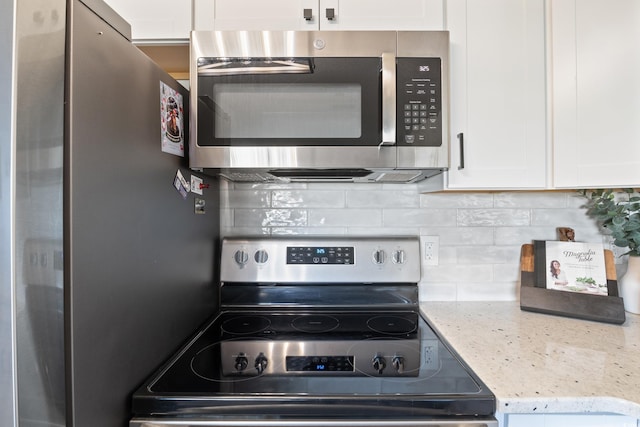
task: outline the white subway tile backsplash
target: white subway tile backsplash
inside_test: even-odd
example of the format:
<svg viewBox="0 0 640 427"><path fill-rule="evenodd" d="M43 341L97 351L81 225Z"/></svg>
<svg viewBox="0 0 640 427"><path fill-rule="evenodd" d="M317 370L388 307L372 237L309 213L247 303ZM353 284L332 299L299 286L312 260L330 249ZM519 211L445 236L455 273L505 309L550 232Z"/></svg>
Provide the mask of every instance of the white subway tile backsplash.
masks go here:
<svg viewBox="0 0 640 427"><path fill-rule="evenodd" d="M466 265L457 264L453 265L427 266L423 267L423 273L422 282L429 282L433 281L438 282L467 282L471 281L476 282L492 282L493 278L493 268L491 264L483 265L478 265L468 264Z"/></svg>
<svg viewBox="0 0 640 427"><path fill-rule="evenodd" d="M309 213L309 226L361 226L378 227L382 225L382 211L375 209L312 209Z"/></svg>
<svg viewBox="0 0 640 427"><path fill-rule="evenodd" d="M565 226L561 224L573 224L573 226L580 226L597 230L597 224L592 218L586 215L584 210L578 209L572 209L567 208L563 209L532 209L532 225L537 226L551 225L552 226Z"/></svg>
<svg viewBox="0 0 640 427"><path fill-rule="evenodd" d="M494 195L491 193L435 193L433 194L421 194L420 201L420 206L428 208L490 208L494 207Z"/></svg>
<svg viewBox="0 0 640 427"><path fill-rule="evenodd" d="M493 272L494 282L518 282L520 278L520 268L519 259L514 262L506 264L497 264L493 265ZM518 248L518 259L520 254L519 252L520 248Z"/></svg>
<svg viewBox="0 0 640 427"><path fill-rule="evenodd" d="M419 230L421 235L435 235L440 237L440 246L482 245L486 246L494 244L494 232L492 227L442 227L434 226L432 227L423 227Z"/></svg>
<svg viewBox="0 0 640 427"><path fill-rule="evenodd" d="M414 191L402 190L397 189L394 191L385 190L381 191L347 191L347 206L351 208L361 208L365 207L374 208L390 208L388 207L417 208L419 205L420 195Z"/></svg>
<svg viewBox="0 0 640 427"><path fill-rule="evenodd" d="M271 234L272 230L270 227L237 227L221 226L221 236L259 236Z"/></svg>
<svg viewBox="0 0 640 427"><path fill-rule="evenodd" d="M222 206L221 202L220 212L219 210L221 228L231 228L235 226L233 216L234 218L234 209L227 206Z"/></svg>
<svg viewBox="0 0 640 427"><path fill-rule="evenodd" d="M572 192L568 192L567 197L567 207L570 208L585 208L586 202L587 204L588 198L584 196L582 196L578 191L574 191Z"/></svg>
<svg viewBox="0 0 640 427"><path fill-rule="evenodd" d="M408 226L413 226L424 227L436 224L444 226L455 226L455 209L385 209L383 212L383 222L385 226L396 226L400 224Z"/></svg>
<svg viewBox="0 0 640 427"><path fill-rule="evenodd" d="M420 235L420 231L419 227L376 227L374 232L371 227L363 227L356 226L352 227L348 227L348 234L352 235L363 236L369 236L373 235L384 236L416 236Z"/></svg>
<svg viewBox="0 0 640 427"><path fill-rule="evenodd" d="M345 208L345 195L343 191L319 190L310 190L306 191L296 190L277 190L272 192L272 207L277 208L289 208L293 207L312 208Z"/></svg>
<svg viewBox="0 0 640 427"><path fill-rule="evenodd" d="M420 301L457 301L457 285L454 283L449 283L423 282L419 284L419 293Z"/></svg>
<svg viewBox="0 0 640 427"><path fill-rule="evenodd" d="M438 265L444 266L447 265L457 265L458 261L457 248L456 246L442 246L442 240L440 240L440 244L438 256Z"/></svg>
<svg viewBox="0 0 640 427"><path fill-rule="evenodd" d="M495 193L495 208L563 208L567 206L567 192L545 191L547 192L526 192L522 193L518 192L513 192Z"/></svg>
<svg viewBox="0 0 640 427"><path fill-rule="evenodd" d="M530 227L495 227L495 245L517 245L527 243L532 243L533 240L557 240L558 238L557 228L553 226L539 227Z"/></svg>
<svg viewBox="0 0 640 427"><path fill-rule="evenodd" d="M536 240L552 240L557 238L556 227L573 227L576 231L577 240L600 242L603 237L595 221L586 214L583 197L574 191L420 193L422 186L413 185L327 183L301 184L235 184L223 182L221 193L221 230L223 235L406 235L439 237L438 266L427 265L421 260L423 276L419 285L421 301L485 300L517 300L519 293L519 258L521 245Z"/></svg>
<svg viewBox="0 0 640 427"><path fill-rule="evenodd" d="M329 228L331 227L271 227L270 233L265 233L263 234L282 235L313 235L334 236L338 236L347 235L347 229L343 227Z"/></svg>
<svg viewBox="0 0 640 427"><path fill-rule="evenodd" d="M221 191L221 198L226 206L232 206L235 208L261 208L265 206L270 206L270 200L271 194L269 191L259 190L235 190L233 191Z"/></svg>
<svg viewBox="0 0 640 427"><path fill-rule="evenodd" d="M531 221L531 211L526 209L459 209L457 212L457 226L514 226L525 227L530 225Z"/></svg>
<svg viewBox="0 0 640 427"><path fill-rule="evenodd" d="M284 226L295 227L300 227L308 225L307 216L307 210L303 209L235 209L234 221L234 225L240 227L271 227L275 226L280 227Z"/></svg>
<svg viewBox="0 0 640 427"><path fill-rule="evenodd" d="M463 265L470 264L494 264L519 263L520 255L520 245L516 246L489 246L481 247L477 246L467 247L463 246L457 248L458 263Z"/></svg>

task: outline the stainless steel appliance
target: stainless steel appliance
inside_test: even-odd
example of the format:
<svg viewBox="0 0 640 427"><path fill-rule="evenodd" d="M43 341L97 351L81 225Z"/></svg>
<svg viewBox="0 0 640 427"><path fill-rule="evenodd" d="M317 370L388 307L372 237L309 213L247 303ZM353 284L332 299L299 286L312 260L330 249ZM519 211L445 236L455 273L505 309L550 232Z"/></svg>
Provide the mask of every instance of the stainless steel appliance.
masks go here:
<svg viewBox="0 0 640 427"><path fill-rule="evenodd" d="M417 283L420 279L420 260L419 239L411 237L353 238L345 237L258 237L254 238L227 238L222 241L220 299L222 308L165 364L133 394L131 427L204 426L374 426L399 427L422 426L497 427L494 396L448 344L431 327L419 311Z"/></svg>
<svg viewBox="0 0 640 427"><path fill-rule="evenodd" d="M196 137L190 140L190 167L210 169L233 181L277 181L416 182L440 173L449 166L449 34L444 31L194 31L191 37L190 85L193 96L191 100L191 128Z"/></svg>
<svg viewBox="0 0 640 427"><path fill-rule="evenodd" d="M205 177L209 187L200 198L206 201L206 215L194 215L194 194L180 195L172 185L178 169L189 178L187 159L161 151L161 88L163 84L182 96L187 111L189 92L129 42L130 26L100 0L13 0L0 2L1 102L4 108L0 125L0 317L0 385L1 389L0 426L46 426L111 427L126 426L130 418L129 395L217 306L213 285L217 274L209 260L217 256L218 222L217 180Z"/></svg>

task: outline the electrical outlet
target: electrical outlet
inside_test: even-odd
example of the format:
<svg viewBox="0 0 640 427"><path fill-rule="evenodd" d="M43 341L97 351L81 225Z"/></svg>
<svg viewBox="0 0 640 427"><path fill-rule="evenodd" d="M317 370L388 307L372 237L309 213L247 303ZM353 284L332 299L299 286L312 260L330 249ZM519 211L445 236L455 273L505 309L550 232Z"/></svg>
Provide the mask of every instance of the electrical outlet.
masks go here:
<svg viewBox="0 0 640 427"><path fill-rule="evenodd" d="M439 241L439 236L422 236L424 247L424 259L426 265L438 265Z"/></svg>

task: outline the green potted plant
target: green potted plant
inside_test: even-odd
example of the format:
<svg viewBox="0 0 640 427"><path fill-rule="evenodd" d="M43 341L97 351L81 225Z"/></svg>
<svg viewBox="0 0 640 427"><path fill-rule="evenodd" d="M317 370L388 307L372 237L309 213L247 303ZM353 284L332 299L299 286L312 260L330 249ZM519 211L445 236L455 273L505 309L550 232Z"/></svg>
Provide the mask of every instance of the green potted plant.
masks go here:
<svg viewBox="0 0 640 427"><path fill-rule="evenodd" d="M619 190L608 189L580 190L581 194L587 197L587 213L592 216L606 229L610 232L615 246L628 249L623 255L629 255L627 271L619 280L620 294L624 300L625 310L633 313L640 314L640 195L636 189L628 188Z"/></svg>
<svg viewBox="0 0 640 427"><path fill-rule="evenodd" d="M609 189L581 190L581 193L588 198L587 206L588 208L587 213L592 216L601 223L603 227L609 230L614 240L613 244L622 248L628 248L628 252L623 255L640 256L640 194L631 188L617 190Z"/></svg>

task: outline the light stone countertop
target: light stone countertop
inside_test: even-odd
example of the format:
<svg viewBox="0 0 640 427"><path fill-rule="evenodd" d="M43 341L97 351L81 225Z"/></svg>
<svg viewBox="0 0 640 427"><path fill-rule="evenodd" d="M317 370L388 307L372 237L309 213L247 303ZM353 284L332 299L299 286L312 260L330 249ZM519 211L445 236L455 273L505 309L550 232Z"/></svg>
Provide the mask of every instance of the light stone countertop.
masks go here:
<svg viewBox="0 0 640 427"><path fill-rule="evenodd" d="M522 311L516 302L423 302L419 306L431 323L453 347L496 396L498 413L614 413L640 418L640 316L626 313L626 321L623 326Z"/></svg>

